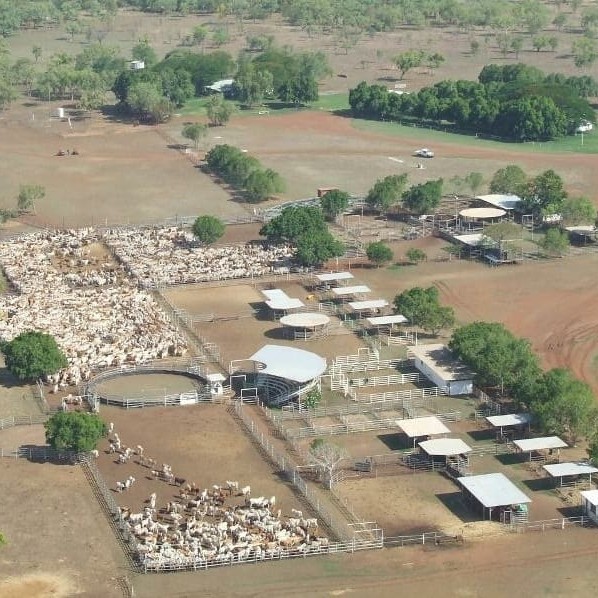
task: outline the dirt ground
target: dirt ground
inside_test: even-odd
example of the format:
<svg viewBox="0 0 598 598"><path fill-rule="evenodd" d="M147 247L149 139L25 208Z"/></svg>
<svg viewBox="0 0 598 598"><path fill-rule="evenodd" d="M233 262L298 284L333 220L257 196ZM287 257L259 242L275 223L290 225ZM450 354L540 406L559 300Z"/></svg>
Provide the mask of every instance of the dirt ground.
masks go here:
<svg viewBox="0 0 598 598"><path fill-rule="evenodd" d="M118 408L101 406L100 414L105 421L114 423L114 428L124 445L134 447L138 444L144 446L144 456L156 459L160 469L163 462L171 465L174 475L195 483L202 488L211 488L213 484L223 485L227 480L238 481L240 487L251 485L253 496L276 496L276 506L283 510L283 514L289 515L292 508L306 510L289 485L282 481L263 458L236 421L223 405L198 405L185 407L162 408L158 407L126 411ZM139 512L152 492L157 492L157 505L164 506L178 494L178 488L161 481L151 479L150 470L140 465L133 458L129 463L121 464L111 455L107 453L108 441L104 440L100 445L101 452L98 465L110 488L115 488L116 481L122 481L131 475L137 479L129 491L114 494L118 504L130 506L133 512Z"/></svg>
<svg viewBox="0 0 598 598"><path fill-rule="evenodd" d="M0 459L0 494L3 498L0 513L0 529L7 539L7 545L0 549L0 595L6 598L34 598L78 596L117 598L123 595L114 578L127 574L122 553L81 469L76 466L32 463L24 460ZM4 442L4 430L0 434L0 443Z"/></svg>

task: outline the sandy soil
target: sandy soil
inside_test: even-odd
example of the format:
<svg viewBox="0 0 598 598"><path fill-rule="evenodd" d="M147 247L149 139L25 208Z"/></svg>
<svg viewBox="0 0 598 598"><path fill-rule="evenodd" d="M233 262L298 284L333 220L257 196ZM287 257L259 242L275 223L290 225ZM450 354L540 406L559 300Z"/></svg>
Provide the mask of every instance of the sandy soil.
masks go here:
<svg viewBox="0 0 598 598"><path fill-rule="evenodd" d="M8 542L1 550L0 567L0 595L23 598L78 595L93 597L103 596L114 598L122 596L114 577L126 574L121 551L80 468L75 466L30 463L24 460L1 459L0 464L0 493L3 497L0 515L0 527ZM2 442L4 432L0 432Z"/></svg>

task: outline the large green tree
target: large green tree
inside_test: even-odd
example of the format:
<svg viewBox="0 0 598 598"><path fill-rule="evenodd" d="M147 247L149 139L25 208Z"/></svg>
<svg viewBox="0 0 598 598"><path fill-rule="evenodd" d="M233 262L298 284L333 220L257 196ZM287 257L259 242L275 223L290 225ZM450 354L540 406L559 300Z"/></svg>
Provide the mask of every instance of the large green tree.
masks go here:
<svg viewBox="0 0 598 598"><path fill-rule="evenodd" d="M527 176L521 167L517 165L509 165L496 171L493 176L489 186L490 193L495 194L518 194L527 181Z"/></svg>
<svg viewBox="0 0 598 598"><path fill-rule="evenodd" d="M78 453L91 451L95 449L99 440L107 434L106 424L100 419L98 415L74 411L72 412L60 412L53 415L44 425L46 432L46 440L51 447L58 450L70 450Z"/></svg>
<svg viewBox="0 0 598 598"><path fill-rule="evenodd" d="M182 131L182 135L184 138L192 140L196 149L198 148L201 140L207 136L208 130L206 125L199 123L191 123L184 125Z"/></svg>
<svg viewBox="0 0 598 598"><path fill-rule="evenodd" d="M402 315L409 320L410 323L436 334L443 329L452 327L455 322L455 317L453 309L447 306L442 306L439 301L439 293L436 287L423 288L419 287L415 287L401 293L395 297L393 303L395 312Z"/></svg>
<svg viewBox="0 0 598 598"><path fill-rule="evenodd" d="M408 175L405 173L400 175L390 175L376 181L374 185L369 191L366 197L366 202L369 207L383 213L387 211L394 205L398 203L405 188L407 181Z"/></svg>
<svg viewBox="0 0 598 598"><path fill-rule="evenodd" d="M595 206L591 200L585 197L577 197L575 198L569 198L563 201L560 212L562 216L563 223L568 226L585 225L591 225L595 224L597 216L597 211Z"/></svg>
<svg viewBox="0 0 598 598"><path fill-rule="evenodd" d="M548 253L554 256L561 256L566 252L570 245L568 233L557 228L549 228L540 243L540 246Z"/></svg>
<svg viewBox="0 0 598 598"><path fill-rule="evenodd" d="M524 213L532 213L538 219L560 213L565 199L567 198L567 193L564 188L564 181L554 170L550 169L543 172L530 180L520 188L519 193L522 200L519 207Z"/></svg>
<svg viewBox="0 0 598 598"><path fill-rule="evenodd" d="M458 328L453 334L449 346L460 358L476 372L476 382L482 386L497 386L503 389L516 387L521 384L537 379L540 373L538 359L531 349L531 345L528 341L516 337L500 323L475 322Z"/></svg>
<svg viewBox="0 0 598 598"><path fill-rule="evenodd" d="M347 209L349 205L350 196L348 192L337 189L333 189L324 194L320 201L322 211L327 219L333 220Z"/></svg>
<svg viewBox="0 0 598 598"><path fill-rule="evenodd" d="M392 249L387 244L382 241L368 243L366 249L366 253L368 260L377 266L380 266L391 261L394 257Z"/></svg>
<svg viewBox="0 0 598 598"><path fill-rule="evenodd" d="M22 332L10 342L6 342L0 347L4 355L7 369L21 381L33 381L55 373L68 365L67 359L51 335L36 331Z"/></svg>
<svg viewBox="0 0 598 598"><path fill-rule="evenodd" d="M205 215L197 218L194 223L192 229L194 236L203 244L208 245L212 244L222 237L225 231L225 224L219 219L213 216Z"/></svg>
<svg viewBox="0 0 598 598"><path fill-rule="evenodd" d="M443 183L443 179L439 179L412 186L402 194L402 202L404 207L416 214L424 214L432 212L439 204L442 196Z"/></svg>

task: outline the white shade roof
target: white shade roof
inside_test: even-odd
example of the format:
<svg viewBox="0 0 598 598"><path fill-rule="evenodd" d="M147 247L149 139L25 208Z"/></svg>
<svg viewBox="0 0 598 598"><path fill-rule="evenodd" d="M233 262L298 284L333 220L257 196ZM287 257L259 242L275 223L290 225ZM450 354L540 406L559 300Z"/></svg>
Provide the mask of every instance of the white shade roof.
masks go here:
<svg viewBox="0 0 598 598"><path fill-rule="evenodd" d="M326 360L317 354L300 349L285 346L275 345L265 345L248 359L263 364L264 368L260 370L260 373L293 381L299 383L304 383L314 379L323 374L327 366Z"/></svg>
<svg viewBox="0 0 598 598"><path fill-rule="evenodd" d="M593 505L598 505L598 490L592 490L582 491L581 490L580 495Z"/></svg>
<svg viewBox="0 0 598 598"><path fill-rule="evenodd" d="M487 208L482 207L478 208L467 208L459 212L459 215L465 218L478 219L482 219L502 217L506 214L505 210L498 208Z"/></svg>
<svg viewBox="0 0 598 598"><path fill-rule="evenodd" d="M355 277L349 272L334 272L332 273L318 274L315 276L319 281L324 282L329 282L336 281L353 279Z"/></svg>
<svg viewBox="0 0 598 598"><path fill-rule="evenodd" d="M355 285L357 286L337 287L331 289L334 294L338 296L342 296L359 294L363 294L371 292L371 290L368 286L364 285Z"/></svg>
<svg viewBox="0 0 598 598"><path fill-rule="evenodd" d="M473 449L461 439L447 438L438 438L420 442L419 445L428 455L435 456L448 456L464 454L469 452Z"/></svg>
<svg viewBox="0 0 598 598"><path fill-rule="evenodd" d="M563 440L556 436L551 436L549 437L544 437L516 440L512 442L523 452L530 452L535 450L539 450L560 448L564 448L568 446Z"/></svg>
<svg viewBox="0 0 598 598"><path fill-rule="evenodd" d="M566 463L561 463L546 465L542 468L548 472L552 477L573 476L577 475L590 474L598 472L598 468L583 462L564 462Z"/></svg>
<svg viewBox="0 0 598 598"><path fill-rule="evenodd" d="M502 473L487 474L472 476L467 476L458 478L458 482L465 488L486 508L492 508L500 506L506 506L533 502L525 494Z"/></svg>
<svg viewBox="0 0 598 598"><path fill-rule="evenodd" d="M441 420L434 416L430 416L428 417L424 417L400 420L396 420L396 424L408 437L412 438L426 436L431 436L450 433L450 431Z"/></svg>
<svg viewBox="0 0 598 598"><path fill-rule="evenodd" d="M454 234L453 238L462 243L466 245L474 247L478 246L481 242L484 236L483 234L475 233L471 233L473 234L455 235Z"/></svg>
<svg viewBox="0 0 598 598"><path fill-rule="evenodd" d="M223 374L219 373L211 373L206 375L206 379L210 382L223 382L227 379L226 378Z"/></svg>
<svg viewBox="0 0 598 598"><path fill-rule="evenodd" d="M409 347L409 353L418 359L445 381L473 380L476 374L451 352L446 345L440 344L424 344Z"/></svg>
<svg viewBox="0 0 598 598"><path fill-rule="evenodd" d="M300 300L295 298L290 298L282 289L273 289L269 290L261 290L262 294L267 298L266 304L273 310L283 310L281 311L304 307L304 303Z"/></svg>
<svg viewBox="0 0 598 598"><path fill-rule="evenodd" d="M496 207L505 210L513 210L521 202L521 198L517 195L495 194L489 194L487 195L481 195L476 197L476 198Z"/></svg>
<svg viewBox="0 0 598 598"><path fill-rule="evenodd" d="M395 314L397 315L392 315L371 317L366 319L369 324L375 326L395 324L406 323L408 322L407 318L399 314Z"/></svg>
<svg viewBox="0 0 598 598"><path fill-rule="evenodd" d="M363 301L351 302L348 304L353 310L358 311L362 310L379 309L385 307L389 305L387 300L382 299L376 300L367 300Z"/></svg>
<svg viewBox="0 0 598 598"><path fill-rule="evenodd" d="M314 328L326 325L330 323L330 317L323 313L317 312L301 312L299 313L291 314L283 317L279 320L280 324L286 327L299 328Z"/></svg>
<svg viewBox="0 0 598 598"><path fill-rule="evenodd" d="M503 427L521 425L529 424L531 420L531 415L527 413L522 413L518 414L512 414L493 416L489 416L485 419L494 427Z"/></svg>

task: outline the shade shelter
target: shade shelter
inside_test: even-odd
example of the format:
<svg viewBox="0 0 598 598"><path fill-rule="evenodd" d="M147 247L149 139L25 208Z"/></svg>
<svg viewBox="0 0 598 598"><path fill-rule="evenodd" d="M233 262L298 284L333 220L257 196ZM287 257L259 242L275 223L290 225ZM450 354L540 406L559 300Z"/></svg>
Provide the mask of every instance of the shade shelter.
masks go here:
<svg viewBox="0 0 598 598"><path fill-rule="evenodd" d="M423 417L399 420L395 421L397 426L407 437L413 441L413 446L415 447L418 439L426 439L435 436L439 436L450 433L450 431L441 420L434 416Z"/></svg>
<svg viewBox="0 0 598 598"><path fill-rule="evenodd" d="M368 286L364 285L354 285L356 286L337 287L330 289L335 296L335 297L342 300L367 294L371 292L371 290Z"/></svg>
<svg viewBox="0 0 598 598"><path fill-rule="evenodd" d="M462 440L457 438L436 438L429 440L420 442L419 446L423 453L424 453L434 461L444 462L448 464L451 458L455 458L460 461L464 461L467 465L469 462L468 455L473 449Z"/></svg>
<svg viewBox="0 0 598 598"><path fill-rule="evenodd" d="M496 431L498 441L503 441L512 440L516 433L517 434L521 435L525 429L529 430L531 419L531 415L527 413L520 413L518 414L511 414L486 417L486 420Z"/></svg>
<svg viewBox="0 0 598 598"><path fill-rule="evenodd" d="M567 443L566 443L557 436L550 436L548 437L543 437L515 440L513 442L517 451L523 454L528 453L529 455L529 459L531 462L534 455L539 453L542 458L547 450L549 455L555 455L556 450L556 460L560 460L560 449L568 447Z"/></svg>
<svg viewBox="0 0 598 598"><path fill-rule="evenodd" d="M520 196L509 194L489 194L487 195L481 195L476 197L475 199L484 204L507 211L511 211L516 209L521 201Z"/></svg>
<svg viewBox="0 0 598 598"><path fill-rule="evenodd" d="M335 272L319 274L316 274L315 277L319 284L324 287L324 290L328 290L332 286L340 286L348 281L353 279L354 277L352 273L346 271L344 272Z"/></svg>
<svg viewBox="0 0 598 598"><path fill-rule="evenodd" d="M397 314L387 315L382 316L368 317L366 320L371 327L375 328L378 333L385 331L389 333L397 324L405 324L409 322L403 315Z"/></svg>
<svg viewBox="0 0 598 598"><path fill-rule="evenodd" d="M526 495L502 473L491 473L479 475L460 477L457 481L461 486L465 500L474 504L477 508L482 510L483 519L491 519L497 515L499 520L507 522L506 514L510 516L513 512L527 515L527 505L533 501Z"/></svg>
<svg viewBox="0 0 598 598"><path fill-rule="evenodd" d="M317 312L301 312L283 316L279 321L282 326L289 337L295 340L308 340L327 336L329 332L330 317L323 313Z"/></svg>
<svg viewBox="0 0 598 598"><path fill-rule="evenodd" d="M410 346L408 355L413 358L415 367L427 378L437 386L446 389L449 395L453 396L473 393L474 372L453 354L446 345L437 344Z"/></svg>
<svg viewBox="0 0 598 598"><path fill-rule="evenodd" d="M589 490L585 491L581 491L580 493L582 500L582 511L583 515L587 516L596 524L598 524L598 490Z"/></svg>
<svg viewBox="0 0 598 598"><path fill-rule="evenodd" d="M376 313L389 305L388 301L381 299L375 300L367 300L361 301L349 302L348 305L354 312L357 312L360 317L363 317L364 313Z"/></svg>
<svg viewBox="0 0 598 598"><path fill-rule="evenodd" d="M302 308L306 305L302 301L296 298L290 298L282 289L273 289L269 290L261 290L262 294L266 299L265 303L272 312L274 319L278 319L286 314L290 311Z"/></svg>
<svg viewBox="0 0 598 598"><path fill-rule="evenodd" d="M544 465L543 468L561 487L568 481L574 481L581 476L588 476L589 486L592 482L592 474L597 473L598 472L598 468L584 462L566 462L562 463Z"/></svg>

